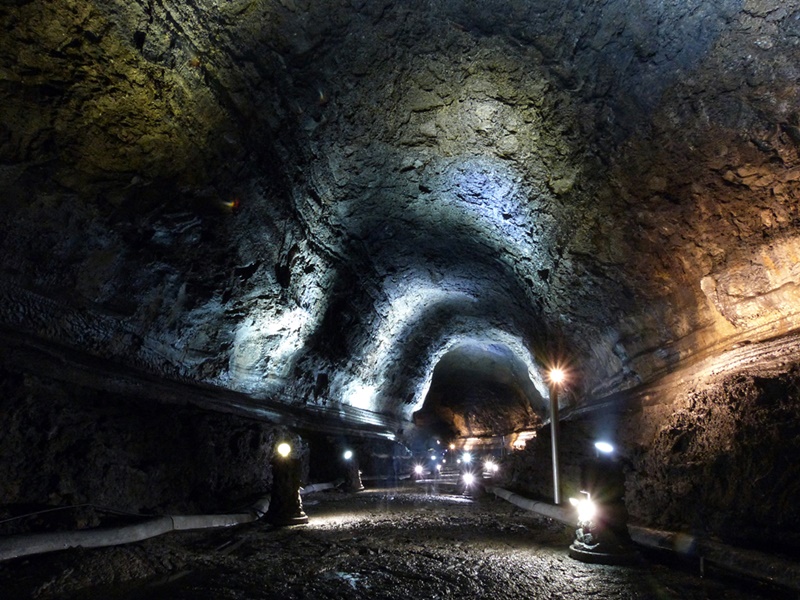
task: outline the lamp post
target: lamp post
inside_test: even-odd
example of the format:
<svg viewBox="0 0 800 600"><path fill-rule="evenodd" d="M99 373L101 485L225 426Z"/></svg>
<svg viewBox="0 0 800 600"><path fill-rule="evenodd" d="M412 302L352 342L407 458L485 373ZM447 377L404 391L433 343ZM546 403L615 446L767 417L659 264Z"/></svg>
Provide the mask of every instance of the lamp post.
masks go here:
<svg viewBox="0 0 800 600"><path fill-rule="evenodd" d="M553 474L554 496L554 504L559 505L561 501L560 476L559 453L559 417L558 392L560 385L564 380L564 371L558 367L550 370L549 374L550 386L550 403L551 435Z"/></svg>

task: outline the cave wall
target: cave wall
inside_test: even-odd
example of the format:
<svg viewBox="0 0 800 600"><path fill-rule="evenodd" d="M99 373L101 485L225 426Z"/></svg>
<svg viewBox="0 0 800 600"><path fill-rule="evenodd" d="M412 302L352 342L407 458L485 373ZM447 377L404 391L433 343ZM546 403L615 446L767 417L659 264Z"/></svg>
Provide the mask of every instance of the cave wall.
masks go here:
<svg viewBox="0 0 800 600"><path fill-rule="evenodd" d="M572 480L594 422L578 411L594 407L620 419L612 429L635 458L629 498L634 515L657 525L747 531L743 510L765 519L756 490L732 496L766 460L776 466L758 481L774 490L766 501L792 529L784 497L794 490L796 404L779 402L780 389L792 400L791 376L748 368L778 358L796 364L798 348L787 342L800 329L800 87L800 0L554 2L550 0L454 1L197 0L181 3L18 0L0 5L0 335L3 360L42 351L55 371L78 355L110 362L134 381L150 377L201 385L206 408L239 410L263 420L309 413L390 436L422 403L436 364L460 343L501 344L510 349L541 388L545 366L563 359L570 379L561 399L568 418L567 472ZM8 479L21 503L26 487L61 503L81 494L102 498L106 490L79 491L84 452L126 474L112 498L130 493L139 507L178 506L195 485L179 473L180 493L162 501L143 489L141 465L157 454L189 461L174 431L226 448L248 420L185 414L120 395L108 406L84 372L79 388L57 373L14 379L3 408L11 417L8 465L24 458ZM77 462L45 485L24 450L27 436L46 453L60 448ZM214 457L196 480L217 481L214 494L256 487L265 456L256 448L253 468L227 484ZM546 495L545 463L532 456L515 470L515 485ZM105 410L114 435L96 430L97 443L81 432ZM254 424L257 438L267 446L275 427ZM738 429L763 417L763 436ZM46 422L67 436L48 444ZM682 517L680 501L697 503L691 519Z"/></svg>
<svg viewBox="0 0 800 600"><path fill-rule="evenodd" d="M111 394L50 379L45 375L3 371L0 380L0 415L5 428L0 439L0 511L7 516L58 506L67 507L89 503L99 507L138 514L179 514L220 511L227 512L246 506L269 491L272 483L270 462L276 440L286 438L287 432L267 423L228 414L207 412L188 406L158 405L129 396ZM13 522L5 527L35 527L36 521ZM61 528L68 526L70 513L62 512ZM95 518L101 513L84 511L84 519ZM37 525L48 525L46 519Z"/></svg>
<svg viewBox="0 0 800 600"><path fill-rule="evenodd" d="M669 527L679 524L693 531L709 532L733 543L759 543L765 548L800 548L799 512L796 500L800 485L800 367L796 367L779 377L766 377L758 373L746 373L726 378L717 385L697 389L676 399L675 410L647 443L632 449L635 475L628 488L628 506L633 514L648 522ZM625 422L623 437L634 437Z"/></svg>
<svg viewBox="0 0 800 600"><path fill-rule="evenodd" d="M696 356L744 341L754 342L797 328L798 110L795 104L800 4L759 0L605 3L526 1L369 3L199 0L178 4L30 0L3 5L0 154L2 245L2 326L66 347L78 347L158 375L204 382L293 405L339 405L406 418L419 405L436 362L454 345L472 340L506 343L539 370L559 351L573 360L572 403L650 382Z"/></svg>
<svg viewBox="0 0 800 600"><path fill-rule="evenodd" d="M581 462L593 454L596 439L614 442L626 471L626 505L633 521L653 527L717 538L730 543L792 553L800 551L797 498L800 485L800 364L794 363L779 373L751 370L722 376L678 393L669 407L640 398L630 398L605 413L577 416L562 423L563 496L578 497ZM552 470L549 429L543 429L525 450L512 453L507 462L506 483L529 494L546 499L552 499Z"/></svg>

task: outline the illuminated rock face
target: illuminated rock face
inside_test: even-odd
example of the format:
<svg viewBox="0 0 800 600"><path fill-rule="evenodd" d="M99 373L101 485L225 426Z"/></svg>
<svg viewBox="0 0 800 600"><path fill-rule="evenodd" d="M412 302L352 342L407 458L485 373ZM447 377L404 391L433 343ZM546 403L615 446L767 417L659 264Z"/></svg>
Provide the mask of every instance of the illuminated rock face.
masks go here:
<svg viewBox="0 0 800 600"><path fill-rule="evenodd" d="M734 373L766 363L774 376L797 361L779 340L800 326L798 207L800 123L798 88L800 5L793 1L583 2L518 1L374 2L199 0L172 6L135 1L49 3L36 0L3 7L0 49L0 183L2 206L0 320L4 329L3 360L14 370L45 368L86 384L86 365L110 381L115 368L243 394L196 401L268 417L284 406L389 433L408 420L435 388L435 367L457 348L497 346L511 353L531 384L500 393L499 405L525 407L501 423L487 415L468 425L466 413L493 415L474 398L454 418L464 430L500 434L547 418L545 371L552 362L567 361L570 377L561 408L590 407L629 389L647 396L666 424L675 397L700 384L704 373ZM166 394L143 385L158 400Z"/></svg>
<svg viewBox="0 0 800 600"><path fill-rule="evenodd" d="M794 500L800 492L800 485L794 460L800 453L800 428L796 413L800 400L800 376L797 367L779 376L735 375L695 390L680 399L674 411L658 430L648 451L638 457L637 466L640 473L629 485L629 506L640 519L671 528L689 528L699 531L711 531L735 543L759 540L767 547L800 547L800 535L796 523L800 513ZM695 507L687 512L686 506Z"/></svg>

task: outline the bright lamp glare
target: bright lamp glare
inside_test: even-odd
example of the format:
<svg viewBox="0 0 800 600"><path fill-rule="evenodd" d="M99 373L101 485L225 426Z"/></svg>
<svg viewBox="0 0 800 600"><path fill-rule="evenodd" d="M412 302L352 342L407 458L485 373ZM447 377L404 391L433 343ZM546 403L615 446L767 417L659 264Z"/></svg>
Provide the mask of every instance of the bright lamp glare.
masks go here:
<svg viewBox="0 0 800 600"><path fill-rule="evenodd" d="M462 457L463 461L465 464L469 464L471 462L472 458L470 453L466 452L465 452Z"/></svg>
<svg viewBox="0 0 800 600"><path fill-rule="evenodd" d="M436 467L437 471L441 471L442 470L442 466L441 464L437 464Z"/></svg>
<svg viewBox="0 0 800 600"><path fill-rule="evenodd" d="M572 506L576 507L578 515L578 521L580 522L591 521L594 517L596 513L596 504L589 498L579 500L571 497L569 500Z"/></svg>
<svg viewBox="0 0 800 600"><path fill-rule="evenodd" d="M421 465L416 465L414 468L414 470L417 475L421 475L423 472L423 466Z"/></svg>
<svg viewBox="0 0 800 600"><path fill-rule="evenodd" d="M613 453L615 449L613 445L607 442L601 441L595 442L595 448L600 452L608 454Z"/></svg>
<svg viewBox="0 0 800 600"><path fill-rule="evenodd" d="M555 368L549 371L549 378L552 383L559 384L563 382L565 378L565 374L563 370L559 368Z"/></svg>
<svg viewBox="0 0 800 600"><path fill-rule="evenodd" d="M353 455L353 452L350 450L348 450L344 452L343 456L345 460L349 460L352 459Z"/></svg>
<svg viewBox="0 0 800 600"><path fill-rule="evenodd" d="M284 458L288 456L291 452L291 447L287 442L286 444L285 442L278 445L277 450L278 454Z"/></svg>
<svg viewBox="0 0 800 600"><path fill-rule="evenodd" d="M465 484L465 485L470 486L474 483L475 478L473 474L471 473L465 473L463 476L463 480Z"/></svg>

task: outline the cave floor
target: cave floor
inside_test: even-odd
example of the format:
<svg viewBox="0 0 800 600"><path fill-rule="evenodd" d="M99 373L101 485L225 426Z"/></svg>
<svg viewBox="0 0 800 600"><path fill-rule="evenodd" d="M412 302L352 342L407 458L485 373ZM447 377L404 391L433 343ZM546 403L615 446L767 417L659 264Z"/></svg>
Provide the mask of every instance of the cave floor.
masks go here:
<svg viewBox="0 0 800 600"><path fill-rule="evenodd" d="M573 531L554 522L526 512L495 498L466 499L461 496L427 493L411 489L375 489L353 494L322 492L304 497L310 524L277 529L260 522L229 529L174 533L136 544L102 549L78 549L0 563L0 586L2 598L151 599L227 599L490 598L494 600L527 598L712 599L777 598L776 591L713 573L702 579L690 565L666 564L646 555L641 565L633 567L591 565L575 561L566 554Z"/></svg>

